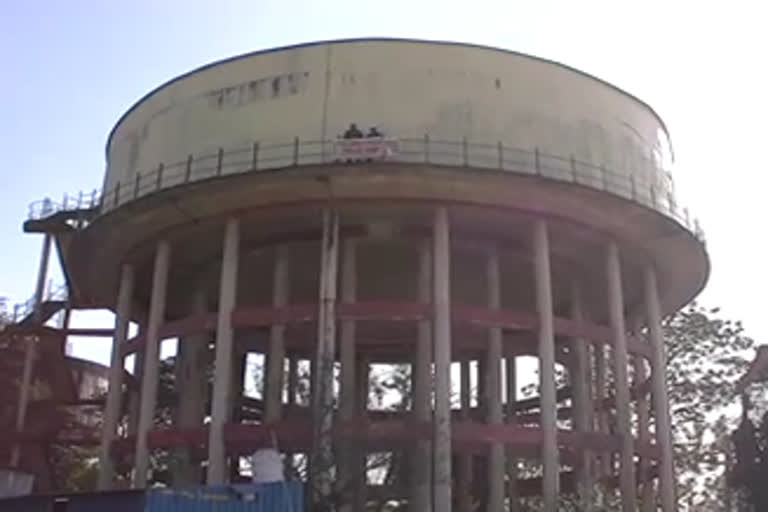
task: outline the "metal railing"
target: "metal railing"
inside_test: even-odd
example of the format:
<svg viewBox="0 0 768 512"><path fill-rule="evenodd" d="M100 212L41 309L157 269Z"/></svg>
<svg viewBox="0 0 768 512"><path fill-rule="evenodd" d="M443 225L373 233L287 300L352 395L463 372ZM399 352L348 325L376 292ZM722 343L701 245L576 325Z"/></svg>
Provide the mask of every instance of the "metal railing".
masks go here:
<svg viewBox="0 0 768 512"><path fill-rule="evenodd" d="M46 287L46 290L43 295L42 302L51 301L66 301L68 298L68 290L66 284L53 285L53 281L49 281ZM21 321L28 316L33 313L35 306L35 298L34 295L24 302L15 304L14 303L12 321L16 323Z"/></svg>
<svg viewBox="0 0 768 512"><path fill-rule="evenodd" d="M491 170L538 176L556 181L573 183L599 190L642 204L674 219L684 226L703 242L704 234L697 220L693 219L687 209L678 205L673 194L671 184L666 181L666 172L649 159L637 163L637 168L624 172L617 172L605 166L582 161L571 155L566 156L549 154L537 148L526 149L507 146L500 142L490 144L472 142L465 139L458 141L436 140L425 134L422 138L400 139L396 141L397 151L387 153L386 158L376 159L377 164L420 164ZM258 142L226 150L222 148L205 154L188 156L185 160L169 164L161 163L154 169L138 173L130 181L118 182L99 197L95 194L79 194L68 203L66 199L60 204L42 201L30 206L30 218L41 218L67 209L96 208L102 214L131 201L171 187L229 175L287 168L340 163L346 161L337 153L337 147L346 140L301 140L297 137L290 141L267 144Z"/></svg>
<svg viewBox="0 0 768 512"><path fill-rule="evenodd" d="M100 206L100 197L97 190L95 189L88 193L80 192L73 195L65 194L60 203L55 202L49 198L33 202L29 205L28 220L37 220L42 219L59 212L96 209Z"/></svg>

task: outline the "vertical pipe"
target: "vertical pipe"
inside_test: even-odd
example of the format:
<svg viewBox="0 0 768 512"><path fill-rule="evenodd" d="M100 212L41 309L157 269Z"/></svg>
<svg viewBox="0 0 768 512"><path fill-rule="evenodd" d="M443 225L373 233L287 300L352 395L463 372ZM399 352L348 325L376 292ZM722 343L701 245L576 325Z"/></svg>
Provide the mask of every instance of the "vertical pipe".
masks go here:
<svg viewBox="0 0 768 512"><path fill-rule="evenodd" d="M655 269L650 265L645 268L645 300L649 337L651 348L651 369L653 409L656 415L656 441L661 451L659 482L662 508L662 512L674 512L676 508L675 476L673 462L672 435L665 375L666 366L663 340L661 309L660 305L657 278Z"/></svg>
<svg viewBox="0 0 768 512"><path fill-rule="evenodd" d="M155 257L149 316L145 343L144 362L138 425L136 437L135 460L133 483L133 488L145 488L147 483L147 472L149 464L149 452L147 442L147 435L153 423L157 398L159 367L160 328L164 320L170 255L170 244L162 239L157 245Z"/></svg>
<svg viewBox="0 0 768 512"><path fill-rule="evenodd" d="M557 499L559 488L559 475L556 416L555 363L555 351L549 245L548 228L545 220L535 220L533 239L537 311L539 322L538 336L540 369L540 389L543 469L542 490L544 508L545 512L553 512L557 510Z"/></svg>
<svg viewBox="0 0 768 512"><path fill-rule="evenodd" d="M489 334L489 344L487 354L487 368L486 403L488 414L487 422L491 425L501 425L503 421L501 394L502 333L501 327L491 327ZM504 486L504 446L499 443L493 443L490 448L490 455L488 469L488 475L489 491L487 512L503 512L505 491ZM488 255L487 268L488 309L499 310L501 299L499 259L498 251L494 247Z"/></svg>
<svg viewBox="0 0 768 512"><path fill-rule="evenodd" d="M270 333L269 356L268 354L265 419L268 424L277 421L282 417L282 405L284 385L285 361L285 334L286 326L282 324L271 325ZM287 247L281 246L276 248L273 281L273 294L272 303L275 308L282 308L287 304L289 291L289 253Z"/></svg>
<svg viewBox="0 0 768 512"><path fill-rule="evenodd" d="M37 349L36 345L38 341L37 337L25 338L25 355L15 421L16 432L22 432L25 426L29 397L33 379L33 370ZM37 324L43 324L42 306L49 264L52 241L51 233L45 233L42 246L33 306L33 321ZM18 466L21 454L21 445L15 444L12 448L10 458L10 465L13 469Z"/></svg>
<svg viewBox="0 0 768 512"><path fill-rule="evenodd" d="M413 415L416 422L423 424L430 422L431 418L431 388L432 384L431 353L431 327L429 319L425 318L418 322L418 328L415 364L412 374L413 382ZM430 454L431 450L430 440L419 440L411 459L412 469L409 509L410 512L430 512L432 508L430 488L432 471ZM431 250L429 241L423 241L419 248L418 300L423 304L431 303Z"/></svg>
<svg viewBox="0 0 768 512"><path fill-rule="evenodd" d="M336 211L329 209L323 213L323 230L321 246L320 299L318 322L318 345L314 370L312 395L314 400L313 409L313 421L315 433L313 440L313 449L311 469L312 477L311 487L313 503L317 506L324 506L331 495L333 478L333 411L334 394L333 383L334 379L335 335L335 309L337 286L339 219Z"/></svg>
<svg viewBox="0 0 768 512"><path fill-rule="evenodd" d="M130 319L135 277L133 265L123 264L121 270L121 276L116 306L115 325L114 337L111 352L111 363L109 373L109 382L104 415L101 444L100 461L97 485L98 490L107 490L111 489L114 472L114 464L110 453L112 442L115 437L122 407L124 366L121 349L127 338Z"/></svg>
<svg viewBox="0 0 768 512"><path fill-rule="evenodd" d="M433 342L435 373L435 398L433 448L434 458L433 501L434 511L452 512L451 431L450 378L451 354L451 311L450 288L450 241L448 213L445 207L438 207L434 216L433 239L433 310L434 334Z"/></svg>
<svg viewBox="0 0 768 512"><path fill-rule="evenodd" d="M592 429L589 426L589 413L591 406L589 395L589 372L587 340L577 337L572 339L573 363L571 369L571 384L573 389L574 429L577 433L584 434ZM586 448L582 448L576 466L578 493L582 511L591 512L593 503L592 490L593 485L591 473L591 455ZM584 315L582 300L582 290L579 282L573 281L571 295L571 319L577 323L583 323Z"/></svg>
<svg viewBox="0 0 768 512"><path fill-rule="evenodd" d="M230 398L232 394L234 333L231 316L236 304L240 233L240 219L232 217L227 221L224 235L215 348L214 377L211 404L211 419L209 429L207 482L210 486L224 484L227 475L226 462L226 453L223 432L231 413Z"/></svg>
<svg viewBox="0 0 768 512"><path fill-rule="evenodd" d="M619 474L622 508L623 512L632 512L636 510L636 488L634 454L634 444L631 429L630 395L628 381L628 358L624 312L624 305L619 250L615 242L609 242L607 249L606 268L608 285L609 313L613 339L613 362L615 394L616 420L617 433L620 439L620 470Z"/></svg>
<svg viewBox="0 0 768 512"><path fill-rule="evenodd" d="M507 346L505 362L506 366L506 397L507 401L506 414L506 423L511 426L517 424L515 406L517 398L516 359L514 348L510 343ZM520 512L520 507L518 485L518 461L513 448L507 448L506 468L507 478L507 495L509 506L509 512Z"/></svg>
<svg viewBox="0 0 768 512"><path fill-rule="evenodd" d="M352 423L357 413L357 398L360 394L356 381L356 372L357 358L355 342L356 328L355 320L345 319L341 323L340 343L341 379L340 415L342 422L348 425ZM358 456L357 437L350 439L345 439L341 446L345 447L339 462L339 480L342 502L341 510L350 511L354 508L355 480L361 476L355 470L356 460ZM346 239L343 245L343 250L341 284L341 301L346 304L354 303L356 299L357 276L356 271L356 241L352 239Z"/></svg>

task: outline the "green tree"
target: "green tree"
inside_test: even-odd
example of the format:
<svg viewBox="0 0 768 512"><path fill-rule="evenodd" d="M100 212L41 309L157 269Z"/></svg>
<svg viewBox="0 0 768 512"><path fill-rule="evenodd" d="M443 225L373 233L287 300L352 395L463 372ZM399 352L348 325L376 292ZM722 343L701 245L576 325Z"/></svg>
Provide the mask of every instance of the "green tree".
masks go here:
<svg viewBox="0 0 768 512"><path fill-rule="evenodd" d="M723 510L728 499L725 471L726 455L730 449L726 434L737 420L728 410L736 401L735 383L748 368L754 341L745 334L741 323L722 318L718 309L709 309L693 304L666 318L663 325L667 352L666 375L673 432L676 472L678 479L679 504L683 510Z"/></svg>

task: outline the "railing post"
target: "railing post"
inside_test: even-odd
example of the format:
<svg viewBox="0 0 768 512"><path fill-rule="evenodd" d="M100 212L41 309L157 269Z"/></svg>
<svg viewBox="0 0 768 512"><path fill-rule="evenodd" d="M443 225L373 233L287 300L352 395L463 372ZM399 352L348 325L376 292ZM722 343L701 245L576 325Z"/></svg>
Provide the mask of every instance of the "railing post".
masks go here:
<svg viewBox="0 0 768 512"><path fill-rule="evenodd" d="M139 171L138 173L137 171L135 179L134 194L134 199L138 197L139 190L140 186L140 180L141 176Z"/></svg>
<svg viewBox="0 0 768 512"><path fill-rule="evenodd" d="M90 208L94 208L96 206L97 202L96 200L97 196L97 190L95 189L92 191L90 203Z"/></svg>
<svg viewBox="0 0 768 512"><path fill-rule="evenodd" d="M462 152L463 164L464 168L469 166L468 151L468 142L466 137L462 137Z"/></svg>
<svg viewBox="0 0 768 512"><path fill-rule="evenodd" d="M68 199L68 195L65 193L63 197L62 204L62 210L67 210Z"/></svg>
<svg viewBox="0 0 768 512"><path fill-rule="evenodd" d="M216 175L220 177L222 173L222 169L224 152L223 148L219 148L218 152L217 161Z"/></svg>
<svg viewBox="0 0 768 512"><path fill-rule="evenodd" d="M537 146L534 150L534 161L535 173L540 176L541 175L540 160L540 156L538 147Z"/></svg>
<svg viewBox="0 0 768 512"><path fill-rule="evenodd" d="M160 163L157 170L156 190L160 190L162 187L162 181L164 169L164 164Z"/></svg>
<svg viewBox="0 0 768 512"><path fill-rule="evenodd" d="M429 145L430 139L428 134L424 134L424 162L429 164L430 160L430 149Z"/></svg>
<svg viewBox="0 0 768 512"><path fill-rule="evenodd" d="M259 142L255 142L253 143L252 154L252 170L257 170L258 168L259 145Z"/></svg>
<svg viewBox="0 0 768 512"><path fill-rule="evenodd" d="M498 166L499 170L503 170L504 168L504 162L503 145L501 141L497 141L498 162Z"/></svg>
<svg viewBox="0 0 768 512"><path fill-rule="evenodd" d="M81 209L84 195L82 191L79 191L78 196L77 202L76 209Z"/></svg>
<svg viewBox="0 0 768 512"><path fill-rule="evenodd" d="M118 181L114 190L114 207L115 207L119 206L120 190L120 182Z"/></svg>
<svg viewBox="0 0 768 512"><path fill-rule="evenodd" d="M299 160L299 137L295 137L294 139L293 150L293 164L294 166L298 166Z"/></svg>
<svg viewBox="0 0 768 512"><path fill-rule="evenodd" d="M190 181L191 177L192 166L193 160L193 155L189 153L187 160L186 165L184 182L187 183Z"/></svg>
<svg viewBox="0 0 768 512"><path fill-rule="evenodd" d="M637 199L637 194L635 176L634 174L630 174L631 195L632 199L636 201Z"/></svg>

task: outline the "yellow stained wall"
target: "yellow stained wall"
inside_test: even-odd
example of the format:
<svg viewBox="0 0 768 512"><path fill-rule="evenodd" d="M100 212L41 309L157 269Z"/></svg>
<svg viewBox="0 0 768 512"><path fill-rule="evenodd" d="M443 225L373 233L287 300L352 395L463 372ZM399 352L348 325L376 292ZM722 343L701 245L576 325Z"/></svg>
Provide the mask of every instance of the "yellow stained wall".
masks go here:
<svg viewBox="0 0 768 512"><path fill-rule="evenodd" d="M123 187L132 187L136 172L151 172L161 163L168 165L186 160L188 155L214 153L219 149L248 148L256 140L263 145L291 142L296 135L302 140L336 139L353 121L365 131L373 124L390 136L403 139L430 135L431 139L496 144L534 150L604 166L611 171L634 175L640 183L663 183L660 161L669 153L669 142L661 121L646 105L610 85L566 67L515 53L466 45L392 40L360 40L315 44L258 53L209 66L163 86L143 100L121 120L110 139L105 190L112 190L119 181Z"/></svg>

